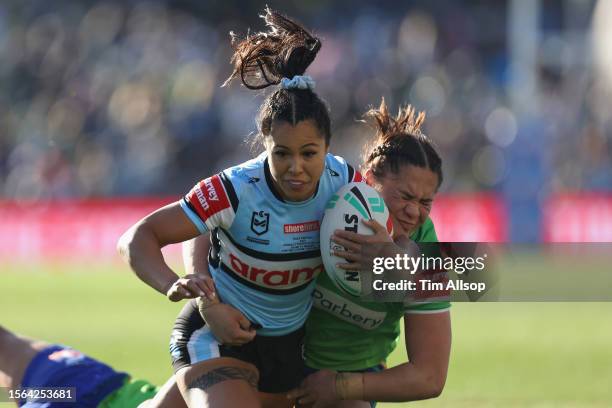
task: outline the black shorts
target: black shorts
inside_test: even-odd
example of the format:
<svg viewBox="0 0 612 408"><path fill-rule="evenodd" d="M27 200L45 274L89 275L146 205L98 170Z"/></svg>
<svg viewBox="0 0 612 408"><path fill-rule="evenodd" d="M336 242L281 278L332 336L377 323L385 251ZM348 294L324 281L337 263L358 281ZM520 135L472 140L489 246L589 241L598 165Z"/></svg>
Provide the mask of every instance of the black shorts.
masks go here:
<svg viewBox="0 0 612 408"><path fill-rule="evenodd" d="M304 328L299 329L283 336L264 336L258 335L249 343L239 346L226 346L219 343L205 323L198 310L196 300L188 302L179 314L175 322L171 337L170 348L173 368L175 373L182 368L206 360L221 357L230 357L253 364L259 371L258 391L272 393L279 393L286 392L298 386L304 377L305 369L303 354Z"/></svg>

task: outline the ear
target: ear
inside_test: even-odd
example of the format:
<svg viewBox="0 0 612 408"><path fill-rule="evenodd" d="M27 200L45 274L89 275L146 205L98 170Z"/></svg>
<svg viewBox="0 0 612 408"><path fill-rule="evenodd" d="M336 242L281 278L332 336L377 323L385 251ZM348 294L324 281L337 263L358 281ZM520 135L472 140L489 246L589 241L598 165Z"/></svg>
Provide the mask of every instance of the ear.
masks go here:
<svg viewBox="0 0 612 408"><path fill-rule="evenodd" d="M365 173L364 175L366 183L370 186L374 186L375 180L374 175L371 169L368 168Z"/></svg>

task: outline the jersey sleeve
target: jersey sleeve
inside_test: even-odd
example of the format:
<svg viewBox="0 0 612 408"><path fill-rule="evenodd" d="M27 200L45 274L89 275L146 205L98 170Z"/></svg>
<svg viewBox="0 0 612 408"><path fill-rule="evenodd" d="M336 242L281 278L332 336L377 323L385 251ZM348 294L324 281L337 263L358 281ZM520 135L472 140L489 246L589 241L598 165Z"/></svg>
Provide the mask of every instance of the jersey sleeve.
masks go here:
<svg viewBox="0 0 612 408"><path fill-rule="evenodd" d="M342 175L342 177L338 177L340 183L341 181L340 187L351 182L366 182L360 172L347 162L344 158L340 156L335 156L328 153L326 166L331 175L337 176Z"/></svg>
<svg viewBox="0 0 612 408"><path fill-rule="evenodd" d="M438 313L446 311L450 309L450 303L447 299L449 297L444 295L441 297L445 300L437 300L433 299L421 302L414 302L404 303L404 313L410 314L411 313L417 314L434 313ZM433 222L429 216L424 223L410 238L416 242L425 243L437 243L438 239ZM435 256L440 256L437 245L423 250L426 252L433 251L426 255ZM434 275L439 275L443 282L447 272L441 271L432 274L432 280L435 280Z"/></svg>
<svg viewBox="0 0 612 408"><path fill-rule="evenodd" d="M348 183L353 182L364 182L364 179L360 172L354 168L354 167L347 163L348 175Z"/></svg>
<svg viewBox="0 0 612 408"><path fill-rule="evenodd" d="M234 184L224 172L205 179L196 184L183 199L180 203L182 208L190 219L202 234L212 230L218 227L229 228L233 222L237 211L239 202L237 193Z"/></svg>

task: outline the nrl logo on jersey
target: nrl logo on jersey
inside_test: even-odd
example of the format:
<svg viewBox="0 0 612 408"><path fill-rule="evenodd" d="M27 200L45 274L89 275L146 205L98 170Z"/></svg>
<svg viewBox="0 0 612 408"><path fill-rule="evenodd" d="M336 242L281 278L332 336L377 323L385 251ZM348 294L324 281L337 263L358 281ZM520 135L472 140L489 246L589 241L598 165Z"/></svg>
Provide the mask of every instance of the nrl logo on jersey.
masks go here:
<svg viewBox="0 0 612 408"><path fill-rule="evenodd" d="M253 211L252 215L251 224L251 229L256 235L260 236L268 232L269 226L269 221L270 215L268 212L260 211Z"/></svg>

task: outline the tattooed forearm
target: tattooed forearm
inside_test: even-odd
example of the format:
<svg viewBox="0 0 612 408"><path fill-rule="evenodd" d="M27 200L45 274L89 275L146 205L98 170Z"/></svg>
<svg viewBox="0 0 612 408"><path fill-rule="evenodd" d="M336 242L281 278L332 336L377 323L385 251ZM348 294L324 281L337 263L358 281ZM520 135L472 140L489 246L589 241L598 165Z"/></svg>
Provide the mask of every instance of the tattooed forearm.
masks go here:
<svg viewBox="0 0 612 408"><path fill-rule="evenodd" d="M219 367L203 374L197 378L188 385L188 388L197 388L205 390L220 382L237 379L246 381L251 386L256 389L258 381L258 374L254 371L246 368L230 367Z"/></svg>

